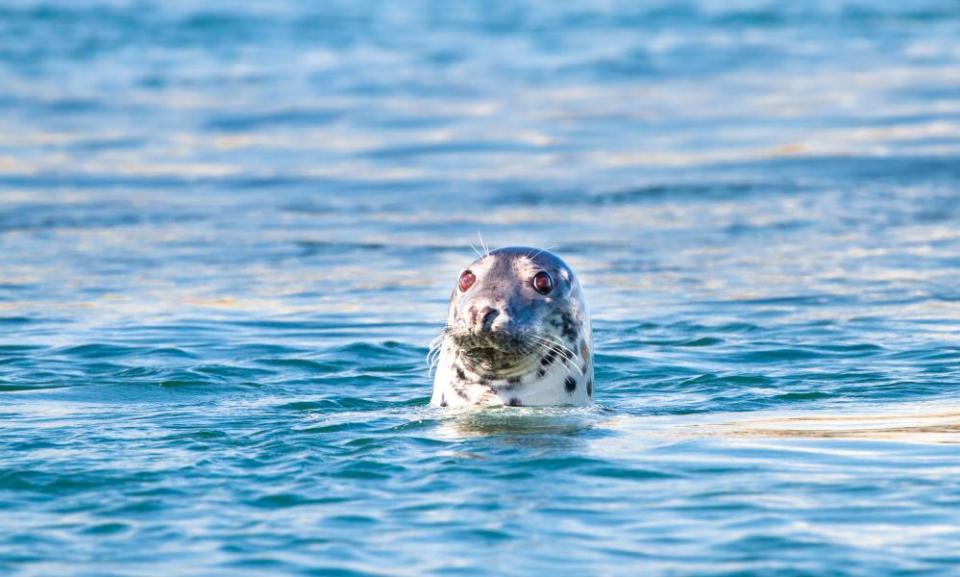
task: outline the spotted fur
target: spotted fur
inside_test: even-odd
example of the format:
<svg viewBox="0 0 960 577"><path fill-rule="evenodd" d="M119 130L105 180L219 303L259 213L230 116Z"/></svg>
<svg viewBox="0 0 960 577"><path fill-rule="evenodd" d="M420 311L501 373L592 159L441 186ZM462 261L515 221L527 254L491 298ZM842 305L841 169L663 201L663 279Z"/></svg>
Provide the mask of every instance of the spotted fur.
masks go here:
<svg viewBox="0 0 960 577"><path fill-rule="evenodd" d="M475 277L474 284L464 291L455 286L451 297L446 326L436 344L437 364L431 405L452 407L501 405L514 406L585 405L593 401L593 381L592 342L589 313L578 280L567 264L550 252L526 247L509 247L489 252L476 260L467 268ZM532 279L539 271L551 275L553 287L546 295L533 288Z"/></svg>

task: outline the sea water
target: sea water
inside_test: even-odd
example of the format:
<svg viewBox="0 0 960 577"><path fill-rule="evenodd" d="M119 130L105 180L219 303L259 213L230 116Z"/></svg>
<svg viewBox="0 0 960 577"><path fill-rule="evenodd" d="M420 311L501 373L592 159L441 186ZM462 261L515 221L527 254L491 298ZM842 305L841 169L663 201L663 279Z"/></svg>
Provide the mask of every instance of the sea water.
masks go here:
<svg viewBox="0 0 960 577"><path fill-rule="evenodd" d="M960 4L941 0L488 2L8 0L0 8L0 574L29 576L278 575L957 575L960 561ZM457 415L427 407L432 382L425 358L460 270L472 260L479 233L490 247L519 244L550 248L578 271L592 310L596 349L595 408L499 409Z"/></svg>

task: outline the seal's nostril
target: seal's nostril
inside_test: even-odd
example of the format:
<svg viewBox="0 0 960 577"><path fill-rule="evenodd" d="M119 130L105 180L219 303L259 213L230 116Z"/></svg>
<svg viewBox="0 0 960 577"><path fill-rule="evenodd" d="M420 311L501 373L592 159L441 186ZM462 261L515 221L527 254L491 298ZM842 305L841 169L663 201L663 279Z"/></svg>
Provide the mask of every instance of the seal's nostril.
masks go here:
<svg viewBox="0 0 960 577"><path fill-rule="evenodd" d="M485 331L489 331L494 321L500 314L498 310L490 308L488 308L483 312L482 321L482 329Z"/></svg>

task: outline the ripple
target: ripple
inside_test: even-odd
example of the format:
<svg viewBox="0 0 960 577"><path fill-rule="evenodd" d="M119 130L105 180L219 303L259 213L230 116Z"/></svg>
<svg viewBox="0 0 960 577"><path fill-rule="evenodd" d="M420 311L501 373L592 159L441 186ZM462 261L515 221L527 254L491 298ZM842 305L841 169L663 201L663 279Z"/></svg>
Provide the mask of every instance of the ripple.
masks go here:
<svg viewBox="0 0 960 577"><path fill-rule="evenodd" d="M96 343L87 344L68 347L58 351L61 355L92 359L132 356L143 351L140 347L136 347Z"/></svg>

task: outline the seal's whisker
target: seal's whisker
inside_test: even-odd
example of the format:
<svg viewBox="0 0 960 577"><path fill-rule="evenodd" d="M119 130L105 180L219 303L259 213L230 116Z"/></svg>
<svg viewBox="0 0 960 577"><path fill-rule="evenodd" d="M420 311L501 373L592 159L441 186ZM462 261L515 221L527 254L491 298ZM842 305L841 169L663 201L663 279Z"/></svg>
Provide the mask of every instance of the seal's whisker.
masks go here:
<svg viewBox="0 0 960 577"><path fill-rule="evenodd" d="M573 376L572 369L576 370L581 377L584 376L582 371L576 364L570 365L564 363L560 363L561 368L564 372L563 377ZM559 354L557 349L553 348L548 345L546 345L547 350L549 350L555 353Z"/></svg>
<svg viewBox="0 0 960 577"><path fill-rule="evenodd" d="M443 346L438 342L437 344L431 344L430 348L427 355L427 359L429 364L433 364L440 352Z"/></svg>
<svg viewBox="0 0 960 577"><path fill-rule="evenodd" d="M574 358L578 356L576 352L571 349L557 337L542 332L538 332L533 335L559 348L566 353L564 355L570 358Z"/></svg>
<svg viewBox="0 0 960 577"><path fill-rule="evenodd" d="M436 336L430 341L429 346L431 350L438 348L447 334L445 328Z"/></svg>
<svg viewBox="0 0 960 577"><path fill-rule="evenodd" d="M450 327L444 327L437 336L432 339L429 344L429 349L426 358L427 365L429 369L430 376L432 377L439 362L443 350L443 346L445 339L451 332Z"/></svg>
<svg viewBox="0 0 960 577"><path fill-rule="evenodd" d="M430 374L432 377L436 367L439 363L439 358L440 356L439 351L432 350L428 353L426 361L429 369Z"/></svg>
<svg viewBox="0 0 960 577"><path fill-rule="evenodd" d="M565 345L556 341L546 340L558 353L565 357L566 360L572 360L578 357L577 355ZM572 363L568 365L564 362L564 366L572 367L581 377L584 376L584 372L577 363Z"/></svg>
<svg viewBox="0 0 960 577"><path fill-rule="evenodd" d="M487 256L491 253L488 247L484 241L480 232L478 231L477 233L479 241L484 253L482 256Z"/></svg>
<svg viewBox="0 0 960 577"><path fill-rule="evenodd" d="M530 254L526 255L532 260L534 259L541 254L546 251L553 250L554 247L550 247L536 250L536 252L531 255Z"/></svg>
<svg viewBox="0 0 960 577"><path fill-rule="evenodd" d="M568 360L572 359L576 357L569 348L559 343L554 342L547 339L541 335L532 335L533 339L538 339L541 344L548 350L553 352L563 357ZM571 368L577 371L581 377L584 376L583 370L574 362L569 365L565 363L561 363L566 370L568 376L572 376Z"/></svg>

